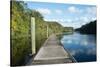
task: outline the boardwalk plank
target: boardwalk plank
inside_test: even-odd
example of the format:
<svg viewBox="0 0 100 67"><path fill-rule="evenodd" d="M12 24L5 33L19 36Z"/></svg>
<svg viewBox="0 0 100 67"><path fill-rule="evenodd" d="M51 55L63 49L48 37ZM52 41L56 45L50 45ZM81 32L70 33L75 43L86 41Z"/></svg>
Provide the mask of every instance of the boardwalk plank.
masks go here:
<svg viewBox="0 0 100 67"><path fill-rule="evenodd" d="M37 54L31 64L47 64L60 63L70 63L74 61L72 59L68 52L65 51L63 47L63 46L60 45L58 40L55 34L52 34L46 41L43 46L42 46Z"/></svg>

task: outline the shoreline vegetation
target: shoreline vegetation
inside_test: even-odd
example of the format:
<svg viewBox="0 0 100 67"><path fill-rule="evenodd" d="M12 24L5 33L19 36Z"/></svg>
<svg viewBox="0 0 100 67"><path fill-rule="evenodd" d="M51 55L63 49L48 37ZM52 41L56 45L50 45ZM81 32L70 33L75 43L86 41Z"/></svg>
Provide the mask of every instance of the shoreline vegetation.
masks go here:
<svg viewBox="0 0 100 67"><path fill-rule="evenodd" d="M47 26L48 28L48 36L50 36L52 34L61 33L72 32L74 31L73 27L63 27L62 25L55 21L45 21L43 18L42 14L35 10L32 10L27 7L27 4L22 1L11 1L11 11L10 9L11 17L11 22L10 20L11 24L10 28L11 30L11 35L10 35L11 37L10 42L11 40L10 44L11 42L11 66L15 66L24 65L25 61L26 58L28 58L26 57L30 55L32 50L31 49L31 27L30 29L31 23L31 17L35 17L36 27L35 25L36 29L35 27L36 31L35 33L36 35L36 51L37 53L39 49L43 44L47 38ZM78 31L83 30L84 32L84 29L82 29L83 27L81 28L75 30ZM86 27L87 27L88 30L88 27L87 26L83 26ZM95 24L93 23L92 23L93 25ZM89 29L91 29L90 27ZM95 32L94 30L93 32Z"/></svg>
<svg viewBox="0 0 100 67"><path fill-rule="evenodd" d="M80 32L82 34L92 34L96 35L96 26L97 20L93 20L95 21L92 21L86 24L79 28L75 29L75 31Z"/></svg>

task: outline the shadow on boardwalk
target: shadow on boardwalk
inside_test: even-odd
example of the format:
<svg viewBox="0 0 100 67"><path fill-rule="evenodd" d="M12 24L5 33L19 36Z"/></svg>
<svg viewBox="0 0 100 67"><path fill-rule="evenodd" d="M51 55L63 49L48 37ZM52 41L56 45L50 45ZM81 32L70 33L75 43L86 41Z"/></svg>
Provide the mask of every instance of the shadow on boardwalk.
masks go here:
<svg viewBox="0 0 100 67"><path fill-rule="evenodd" d="M73 63L74 61L70 54L64 50L63 45L62 47L59 43L59 40L57 38L55 34L52 34L45 42L43 46L42 46L37 54L34 58L35 59L31 59L29 63L26 65L31 65L44 64L51 64L64 63Z"/></svg>

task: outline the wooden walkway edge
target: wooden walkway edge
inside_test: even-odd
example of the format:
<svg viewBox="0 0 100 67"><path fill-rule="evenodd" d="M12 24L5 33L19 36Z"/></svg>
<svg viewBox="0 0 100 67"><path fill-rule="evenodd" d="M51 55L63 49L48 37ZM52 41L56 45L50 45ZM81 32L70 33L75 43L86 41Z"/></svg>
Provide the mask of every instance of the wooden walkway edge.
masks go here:
<svg viewBox="0 0 100 67"><path fill-rule="evenodd" d="M65 63L71 63L75 62L75 58L74 60L73 58L70 54L69 52L65 51L64 47L63 46L59 44L59 40L57 38L55 34L52 34L45 42L43 46L42 46L37 54L29 65L33 65L42 64L52 64Z"/></svg>

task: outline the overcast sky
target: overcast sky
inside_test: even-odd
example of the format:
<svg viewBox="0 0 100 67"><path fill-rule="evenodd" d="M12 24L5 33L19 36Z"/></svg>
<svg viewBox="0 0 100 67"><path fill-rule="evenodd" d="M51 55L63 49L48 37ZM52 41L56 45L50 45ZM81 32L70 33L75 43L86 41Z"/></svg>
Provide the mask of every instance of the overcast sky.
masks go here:
<svg viewBox="0 0 100 67"><path fill-rule="evenodd" d="M51 3L37 2L26 2L28 7L28 8L37 10L38 11L43 15L44 19L44 20L49 21L56 21L60 23L60 24L64 26L78 28L85 24L89 22L89 21L96 20L96 14L97 10L96 12L96 6L94 5L82 5L76 4L78 5L74 4L69 4L55 3Z"/></svg>

